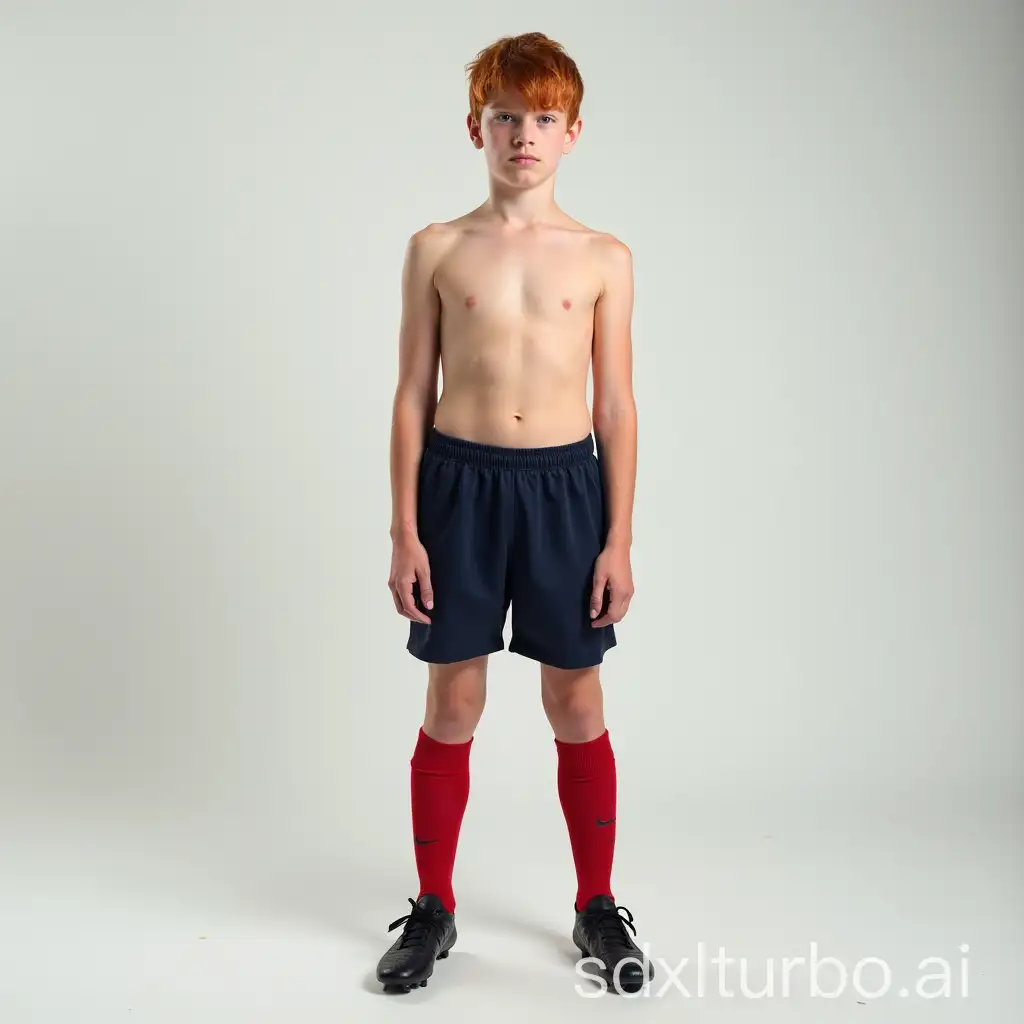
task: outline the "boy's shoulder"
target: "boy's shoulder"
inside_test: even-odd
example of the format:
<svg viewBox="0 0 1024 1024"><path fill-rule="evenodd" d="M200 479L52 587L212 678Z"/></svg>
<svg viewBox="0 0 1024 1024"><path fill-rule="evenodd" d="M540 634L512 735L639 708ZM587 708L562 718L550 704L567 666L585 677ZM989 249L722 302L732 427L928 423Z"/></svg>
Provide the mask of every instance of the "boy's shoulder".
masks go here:
<svg viewBox="0 0 1024 1024"><path fill-rule="evenodd" d="M459 224L460 219L444 222L431 222L412 233L408 240L408 245L413 248L424 250L428 250L449 244L458 239L462 233L462 229Z"/></svg>
<svg viewBox="0 0 1024 1024"><path fill-rule="evenodd" d="M632 273L632 253L628 245L613 233L567 218L564 228L578 236L589 262L596 264L604 277L615 277Z"/></svg>
<svg viewBox="0 0 1024 1024"><path fill-rule="evenodd" d="M447 221L430 222L413 233L408 244L425 255L443 256L469 235L485 230L489 222L475 210ZM571 233L589 250L616 263L630 263L633 255L627 244L612 233L595 228L566 216L562 220L550 226L553 231Z"/></svg>

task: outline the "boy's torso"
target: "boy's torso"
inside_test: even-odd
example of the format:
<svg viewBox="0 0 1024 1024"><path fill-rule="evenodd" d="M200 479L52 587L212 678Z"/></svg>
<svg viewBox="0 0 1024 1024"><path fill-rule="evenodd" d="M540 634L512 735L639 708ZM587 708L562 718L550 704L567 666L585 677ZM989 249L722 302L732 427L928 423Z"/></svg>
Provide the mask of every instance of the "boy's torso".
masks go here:
<svg viewBox="0 0 1024 1024"><path fill-rule="evenodd" d="M435 417L436 429L456 437L504 447L538 447L563 444L586 437L592 429L586 391L593 344L595 308L602 291L602 254L610 236L598 234L565 217L564 223L512 231L470 215L432 228L439 252L433 280L440 300L439 328L443 387Z"/></svg>

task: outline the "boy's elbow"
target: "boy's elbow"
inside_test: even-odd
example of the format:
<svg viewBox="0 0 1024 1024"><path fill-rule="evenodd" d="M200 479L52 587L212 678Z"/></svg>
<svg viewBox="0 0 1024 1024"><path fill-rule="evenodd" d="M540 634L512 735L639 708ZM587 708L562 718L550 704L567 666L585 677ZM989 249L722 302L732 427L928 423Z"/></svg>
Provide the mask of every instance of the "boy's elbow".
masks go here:
<svg viewBox="0 0 1024 1024"><path fill-rule="evenodd" d="M413 413L417 413L429 409L437 400L437 388L436 381L425 381L410 377L410 378L400 381L396 388L394 398L394 404L396 408L400 407Z"/></svg>
<svg viewBox="0 0 1024 1024"><path fill-rule="evenodd" d="M620 431L631 431L636 429L637 412L635 402L631 396L626 395L614 399L595 403L593 418L595 432L600 435L609 436Z"/></svg>
<svg viewBox="0 0 1024 1024"><path fill-rule="evenodd" d="M432 402L429 392L425 389L405 388L399 388L395 394L392 413L392 420L395 425L419 429L426 420L432 419L436 404L436 396Z"/></svg>

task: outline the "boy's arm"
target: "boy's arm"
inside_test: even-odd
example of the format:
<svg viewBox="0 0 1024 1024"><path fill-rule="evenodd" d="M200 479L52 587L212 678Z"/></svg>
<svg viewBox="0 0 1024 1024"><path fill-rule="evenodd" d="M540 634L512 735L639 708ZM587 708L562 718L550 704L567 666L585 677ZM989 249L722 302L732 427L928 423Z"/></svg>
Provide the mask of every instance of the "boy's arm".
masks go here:
<svg viewBox="0 0 1024 1024"><path fill-rule="evenodd" d="M622 242L612 241L607 252L604 286L595 308L593 359L593 416L595 432L605 469L609 522L607 545L629 547L632 542L632 523L637 457L637 415L632 383L632 355L631 324L633 305L633 273L631 252Z"/></svg>
<svg viewBox="0 0 1024 1024"><path fill-rule="evenodd" d="M399 338L398 379L394 397L390 452L390 472L392 496L391 538L396 541L405 538L417 539L417 483L419 466L428 430L432 424L437 402L440 300L433 281L439 247L437 230L427 227L413 235L407 245L402 274L402 312Z"/></svg>
<svg viewBox="0 0 1024 1024"><path fill-rule="evenodd" d="M628 554L632 543L632 522L637 462L637 414L632 382L632 349L631 330L634 290L632 256L628 246L613 238L607 244L603 287L595 308L593 355L593 422L602 465L608 516L608 532L604 549L596 566L591 609L595 627L618 622L625 614L634 591ZM607 613L596 619L603 602L606 587L609 593Z"/></svg>

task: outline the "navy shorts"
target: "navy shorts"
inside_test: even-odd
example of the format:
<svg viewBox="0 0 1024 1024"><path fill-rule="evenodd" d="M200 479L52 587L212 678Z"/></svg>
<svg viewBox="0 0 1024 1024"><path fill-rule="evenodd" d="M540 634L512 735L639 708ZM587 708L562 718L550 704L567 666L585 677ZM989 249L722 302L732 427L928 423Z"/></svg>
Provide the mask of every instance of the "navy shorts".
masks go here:
<svg viewBox="0 0 1024 1024"><path fill-rule="evenodd" d="M538 448L502 448L450 437L433 430L421 458L418 487L418 532L429 559L434 608L425 610L415 589L416 604L431 620L430 624L411 622L407 650L428 663L451 663L503 650L503 631L510 606L513 623L509 651L552 666L571 670L600 664L606 651L616 645L614 626L593 627L589 612L595 562L607 537L607 518L601 471L592 436L570 444Z"/></svg>

